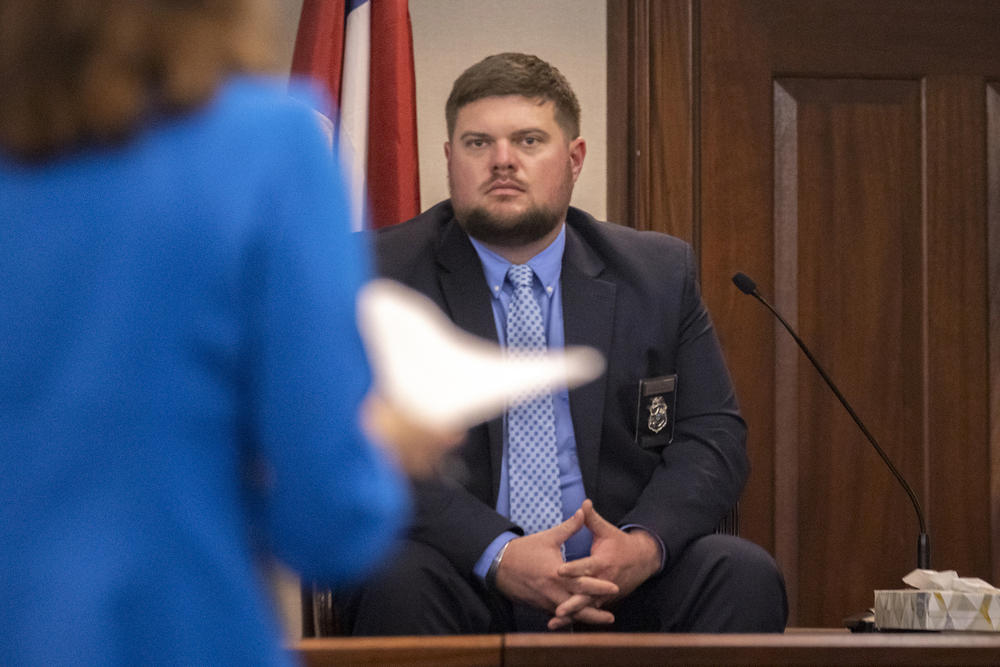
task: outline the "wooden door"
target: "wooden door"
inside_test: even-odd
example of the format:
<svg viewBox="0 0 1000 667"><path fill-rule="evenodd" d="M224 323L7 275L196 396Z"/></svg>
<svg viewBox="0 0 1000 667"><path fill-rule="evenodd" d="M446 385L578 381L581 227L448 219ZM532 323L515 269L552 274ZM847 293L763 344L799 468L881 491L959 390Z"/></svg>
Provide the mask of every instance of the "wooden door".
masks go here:
<svg viewBox="0 0 1000 667"><path fill-rule="evenodd" d="M932 542L932 567L1000 581L1000 194L1000 2L959 0L668 0L609 4L609 34L625 35L617 47L609 38L609 82L626 82L624 115L637 125L616 147L609 127L611 187L626 196L609 197L610 210L636 226L676 233L695 242L701 259L703 291L718 327L750 429L752 476L741 506L741 532L774 552L787 576L793 625L838 626L846 616L872 606L873 589L902 587L900 578L916 566L917 522L908 498L813 368L760 304L736 290L729 277L745 271L806 341L916 492L927 516ZM656 188L659 176L677 175L686 192Z"/></svg>

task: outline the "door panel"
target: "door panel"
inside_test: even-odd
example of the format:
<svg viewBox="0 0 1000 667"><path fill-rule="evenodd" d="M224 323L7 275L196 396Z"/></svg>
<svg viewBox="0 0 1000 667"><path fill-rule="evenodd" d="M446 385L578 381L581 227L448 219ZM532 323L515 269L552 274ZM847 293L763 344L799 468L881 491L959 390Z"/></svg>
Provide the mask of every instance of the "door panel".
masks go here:
<svg viewBox="0 0 1000 667"><path fill-rule="evenodd" d="M922 441L922 286L909 278L921 275L923 228L920 215L920 82L888 80L778 79L774 85L775 147L775 247L780 257L774 272L774 302L819 359L838 359L835 381L872 432L892 435L882 446L906 477L920 478L919 451L905 445ZM862 434L787 334L777 333L775 393L788 398L775 403L777 460L796 462L778 469L779 483L793 490L780 497L778 525L798 527L792 544L783 544L784 560L795 568L838 570L849 580L875 577L879 587L896 587L899 565L882 560L882 549L854 549L858 544L882 544L889 539L895 552L906 552L897 526L917 527L907 496L883 483L888 473ZM833 618L858 604L837 581L821 580L817 586L801 586L797 594L802 604ZM780 516L786 507L797 507L798 517ZM838 562L846 551L853 554L849 561Z"/></svg>
<svg viewBox="0 0 1000 667"><path fill-rule="evenodd" d="M872 606L873 589L902 587L900 578L916 565L917 521L907 496L803 355L765 309L730 284L732 273L744 271L795 327L912 486L924 507L932 540L932 567L1000 581L1000 242L1000 22L1000 3L962 0L702 0L609 2L609 27L618 12L647 17L624 33L641 32L648 46L625 40L641 67L621 74L650 78L649 85L632 84L625 102L631 110L658 108L658 113L629 114L632 123L667 123L671 131L629 131L649 143L610 147L633 172L612 171L610 185L623 191L656 178L653 167L670 155L665 136L691 136L692 195L672 203L636 194L644 203L631 224L679 234L696 244L701 264L703 292L716 322L750 429L752 475L741 504L741 533L774 552L787 577L793 625L838 626L844 617ZM690 103L690 112L671 111L642 93L649 88ZM677 76L678 48L687 49L688 75ZM646 167L636 170L628 155L643 150Z"/></svg>

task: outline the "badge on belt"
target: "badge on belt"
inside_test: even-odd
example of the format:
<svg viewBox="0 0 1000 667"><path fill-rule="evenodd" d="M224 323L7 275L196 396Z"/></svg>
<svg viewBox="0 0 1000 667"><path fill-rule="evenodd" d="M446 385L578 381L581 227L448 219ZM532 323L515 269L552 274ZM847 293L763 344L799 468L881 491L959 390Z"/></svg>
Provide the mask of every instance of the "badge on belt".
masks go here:
<svg viewBox="0 0 1000 667"><path fill-rule="evenodd" d="M636 425L636 444L644 448L651 449L661 448L669 444L673 438L676 402L677 374L657 377L640 379L639 386Z"/></svg>

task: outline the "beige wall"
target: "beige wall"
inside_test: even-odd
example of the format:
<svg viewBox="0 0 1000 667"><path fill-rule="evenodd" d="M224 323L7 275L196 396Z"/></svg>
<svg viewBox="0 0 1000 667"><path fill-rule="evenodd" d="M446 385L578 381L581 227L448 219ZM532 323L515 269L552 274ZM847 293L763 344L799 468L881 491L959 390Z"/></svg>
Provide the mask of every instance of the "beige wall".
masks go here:
<svg viewBox="0 0 1000 667"><path fill-rule="evenodd" d="M488 55L504 51L520 51L534 54L558 67L576 91L583 109L582 134L587 139L588 151L583 170L574 192L573 203L604 219L606 209L606 19L605 0L506 0L502 2L488 2L481 0L409 0L413 33L417 90L421 204L424 209L448 196L443 144L446 138L444 106L453 81L467 67Z"/></svg>
<svg viewBox="0 0 1000 667"><path fill-rule="evenodd" d="M301 12L302 0L271 0L277 19L279 59L283 71L290 70L299 17Z"/></svg>
<svg viewBox="0 0 1000 667"><path fill-rule="evenodd" d="M445 140L444 105L453 80L468 66L488 55L503 51L521 51L537 55L559 68L568 79L579 97L583 111L582 132L589 146L584 168L574 192L573 204L603 219L606 207L606 0L507 0L503 3L483 0L409 0L413 32L417 91L421 202L423 209L448 196L443 146ZM290 63L302 0L275 0L278 4L284 63Z"/></svg>

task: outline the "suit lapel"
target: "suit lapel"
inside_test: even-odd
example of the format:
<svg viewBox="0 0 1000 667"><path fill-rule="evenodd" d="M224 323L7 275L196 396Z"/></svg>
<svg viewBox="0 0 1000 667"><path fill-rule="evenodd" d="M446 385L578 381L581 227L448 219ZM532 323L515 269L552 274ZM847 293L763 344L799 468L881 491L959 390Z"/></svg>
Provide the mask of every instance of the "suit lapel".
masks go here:
<svg viewBox="0 0 1000 667"><path fill-rule="evenodd" d="M437 255L440 282L445 308L452 320L461 328L473 334L496 343L498 339L492 305L492 299L479 258L465 233L453 218L443 229ZM490 465L492 471L491 490L493 502L498 496L503 446L503 418L494 418L485 425L488 440Z"/></svg>
<svg viewBox="0 0 1000 667"><path fill-rule="evenodd" d="M616 288L615 284L598 278L604 268L604 263L568 223L561 279L565 341L566 345L587 345L600 351L610 363ZM577 448L577 453L586 492L591 496L597 491L598 467L608 373L594 381L570 391L570 405Z"/></svg>
<svg viewBox="0 0 1000 667"><path fill-rule="evenodd" d="M600 351L610 362L616 287L614 283L598 278L606 266L571 225L567 224L566 241L561 278L565 345L587 345ZM440 282L445 309L457 325L473 334L494 342L498 341L489 290L478 255L456 221L452 219L443 228L437 254ZM596 489L607 380L607 374L592 382L570 391L570 404L579 461L586 491L592 495ZM503 445L502 419L497 418L486 424L492 471L492 499L497 497Z"/></svg>
<svg viewBox="0 0 1000 667"><path fill-rule="evenodd" d="M446 307L453 321L462 328L478 336L494 342L498 340L491 302L492 296L489 291L479 258L464 232L453 219L444 229L437 255L440 283Z"/></svg>

